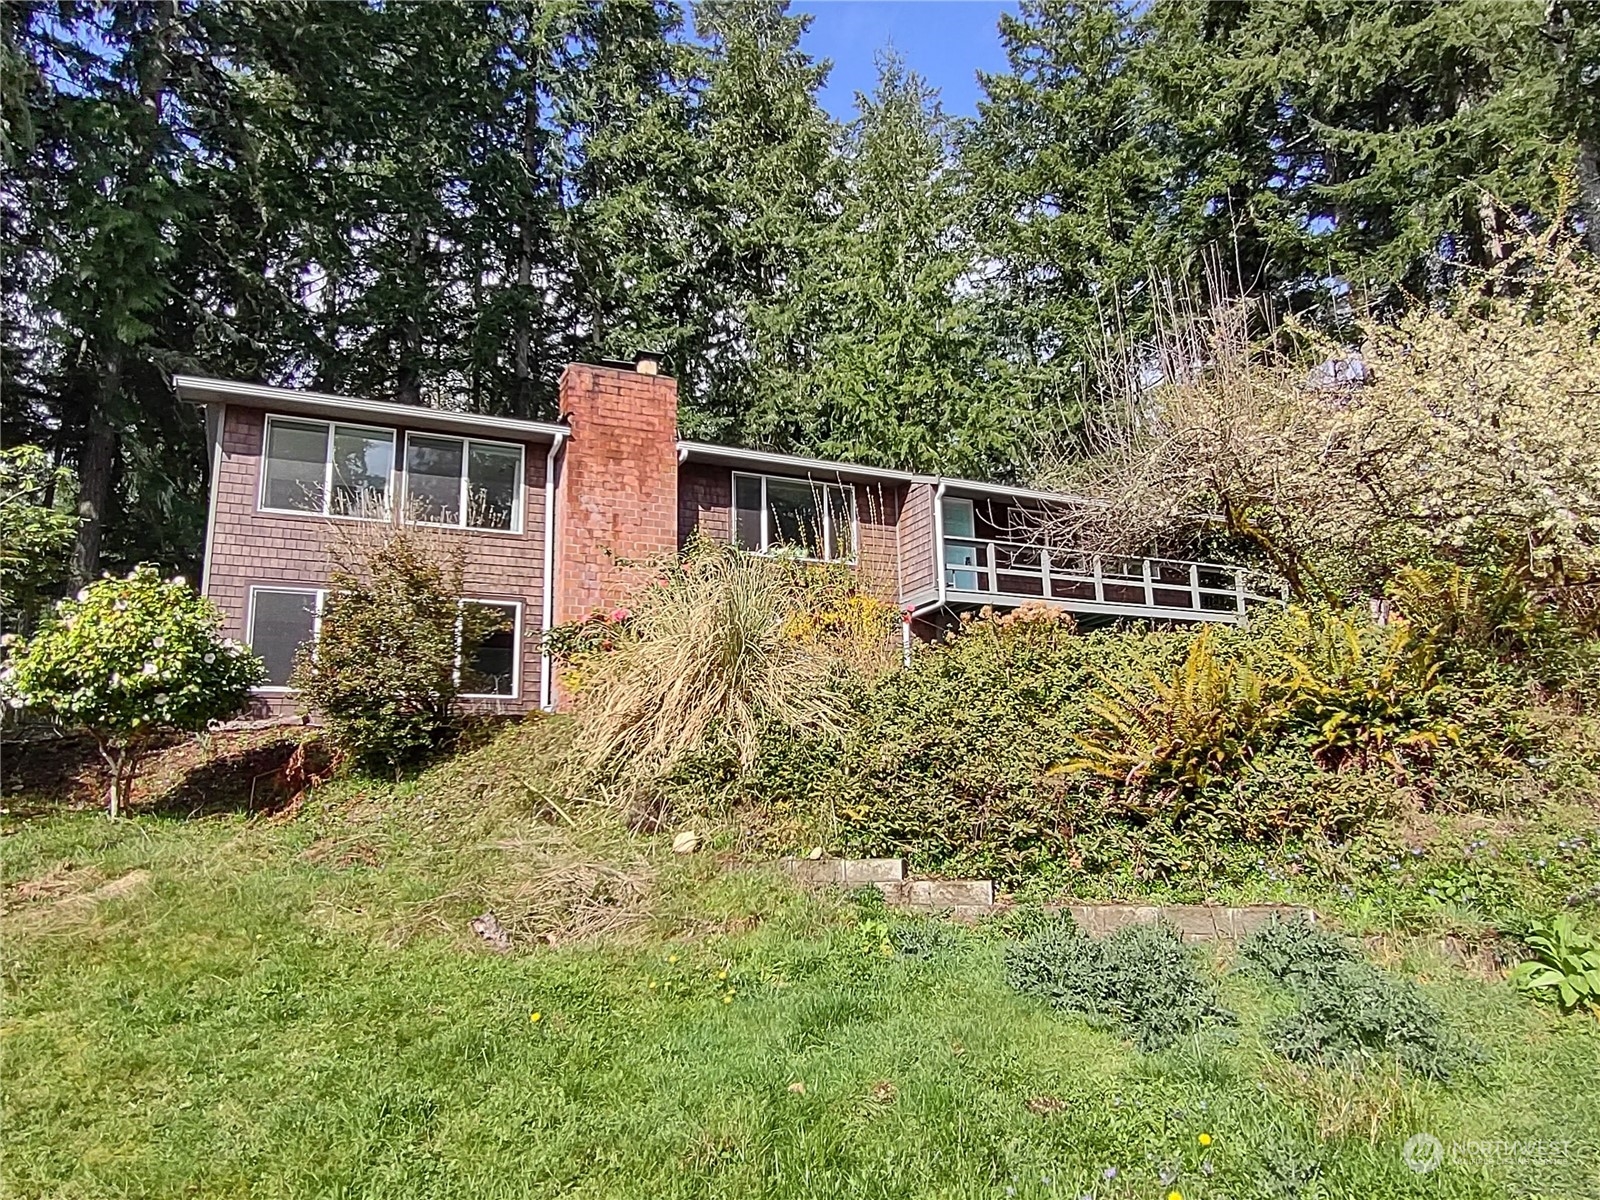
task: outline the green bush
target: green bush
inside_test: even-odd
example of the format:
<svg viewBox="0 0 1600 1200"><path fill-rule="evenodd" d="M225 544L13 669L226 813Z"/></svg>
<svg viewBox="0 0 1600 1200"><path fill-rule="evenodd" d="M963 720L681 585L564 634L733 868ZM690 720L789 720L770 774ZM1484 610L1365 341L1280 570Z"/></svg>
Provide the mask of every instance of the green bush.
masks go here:
<svg viewBox="0 0 1600 1200"><path fill-rule="evenodd" d="M1239 957L1252 969L1288 987L1296 1001L1295 1011L1273 1023L1268 1032L1275 1050L1290 1060L1364 1065L1391 1054L1402 1066L1421 1075L1446 1081L1474 1051L1449 1029L1442 1014L1411 981L1395 978L1362 959L1353 947L1333 934L1302 922L1272 922L1245 939Z"/></svg>
<svg viewBox="0 0 1600 1200"><path fill-rule="evenodd" d="M32 639L10 637L6 664L0 671L0 690L9 704L90 732L111 772L109 815L116 817L127 795L139 758L152 736L169 731L198 731L243 709L263 674L262 662L237 641L220 636L221 616L209 601L197 595L180 577L165 582L154 568L145 564L123 578L102 578L79 591L75 599L62 600Z"/></svg>
<svg viewBox="0 0 1600 1200"><path fill-rule="evenodd" d="M1194 953L1185 947L1175 929L1165 924L1127 926L1098 941L1091 940L1064 913L1006 948L1005 971L1008 984L1022 994L1036 997L1059 1009L1080 1013L1093 1021L1114 1024L1146 1051L1161 1050L1209 1025L1232 1024L1235 1016L1218 1004L1215 985L1197 970Z"/></svg>
<svg viewBox="0 0 1600 1200"><path fill-rule="evenodd" d="M1272 705L1269 685L1247 664L1220 657L1209 629L1192 638L1183 664L1170 681L1154 674L1147 677L1147 695L1108 676L1100 679L1101 697L1089 703L1096 725L1074 739L1082 755L1064 765L1068 771L1089 771L1128 789L1153 793L1161 799L1184 807L1209 786L1239 776L1271 733L1279 718Z"/></svg>
<svg viewBox="0 0 1600 1200"><path fill-rule="evenodd" d="M338 545L315 647L302 650L292 680L306 709L320 713L335 751L349 763L363 770L392 773L416 766L453 742L458 726L456 679L462 578L459 550L413 526L349 532Z"/></svg>

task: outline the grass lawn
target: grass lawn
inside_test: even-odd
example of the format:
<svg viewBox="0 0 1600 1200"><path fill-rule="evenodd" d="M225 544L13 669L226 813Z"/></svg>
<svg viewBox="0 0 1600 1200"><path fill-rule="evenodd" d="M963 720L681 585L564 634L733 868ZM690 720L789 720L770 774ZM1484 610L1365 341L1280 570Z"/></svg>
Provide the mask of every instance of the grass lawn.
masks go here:
<svg viewBox="0 0 1600 1200"><path fill-rule="evenodd" d="M1272 1053L1262 1029L1284 998L1208 954L1241 1025L1155 1055L1007 990L999 929L957 931L927 957L888 954L852 898L800 893L775 872L709 848L687 858L598 827L563 832L499 802L480 784L449 768L399 788L349 782L322 787L300 812L276 817L139 815L114 825L95 812L13 811L5 826L3 1186L5 1196L738 1197L1379 1197L1600 1197L1600 1023L1528 1002L1493 972L1464 968L1432 939L1387 939L1374 950L1421 985L1483 1052L1481 1065L1445 1086L1393 1072L1296 1067ZM593 877L584 860L613 864L621 898L610 936L491 953L467 927L488 906L519 931L560 926L541 893ZM1444 1143L1445 1161L1427 1174L1406 1166L1401 1146L1421 1131Z"/></svg>

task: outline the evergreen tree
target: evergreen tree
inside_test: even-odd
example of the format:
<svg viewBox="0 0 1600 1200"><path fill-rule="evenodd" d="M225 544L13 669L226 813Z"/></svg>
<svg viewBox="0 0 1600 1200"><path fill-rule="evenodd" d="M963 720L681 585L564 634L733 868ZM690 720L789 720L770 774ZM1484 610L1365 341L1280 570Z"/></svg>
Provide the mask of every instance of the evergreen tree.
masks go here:
<svg viewBox="0 0 1600 1200"><path fill-rule="evenodd" d="M802 294L816 338L774 383L769 404L757 407L748 418L761 441L831 457L918 470L973 474L1004 472L1015 457L1017 432L1005 364L992 356L964 293L974 260L958 178L952 167L949 128L934 92L897 57L880 59L878 84L872 96L857 95L858 116L842 145L839 213L805 277Z"/></svg>

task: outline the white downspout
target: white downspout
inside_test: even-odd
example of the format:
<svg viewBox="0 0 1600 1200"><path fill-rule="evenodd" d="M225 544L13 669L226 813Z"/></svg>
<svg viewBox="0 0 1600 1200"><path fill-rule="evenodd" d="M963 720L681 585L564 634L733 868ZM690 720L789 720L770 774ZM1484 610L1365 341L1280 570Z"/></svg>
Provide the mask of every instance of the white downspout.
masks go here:
<svg viewBox="0 0 1600 1200"><path fill-rule="evenodd" d="M544 507L544 534L543 557L540 684L540 708L549 713L554 707L552 688L552 661L547 638L553 625L555 586L555 470L557 454L562 450L566 436L566 432L557 432L547 453Z"/></svg>

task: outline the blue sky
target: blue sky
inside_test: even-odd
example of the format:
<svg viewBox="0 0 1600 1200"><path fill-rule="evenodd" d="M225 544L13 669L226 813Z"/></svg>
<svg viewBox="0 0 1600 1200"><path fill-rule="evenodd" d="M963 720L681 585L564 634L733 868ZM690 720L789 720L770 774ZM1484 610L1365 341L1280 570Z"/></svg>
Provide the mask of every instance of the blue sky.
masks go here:
<svg viewBox="0 0 1600 1200"><path fill-rule="evenodd" d="M1016 9L1013 0L795 0L790 11L815 16L803 45L814 58L832 60L834 66L821 100L836 118L850 119L856 91L870 92L876 80L875 55L891 44L913 69L939 89L947 114L974 115L980 92L975 76L978 70L997 71L1005 66L996 26L1001 11Z"/></svg>

